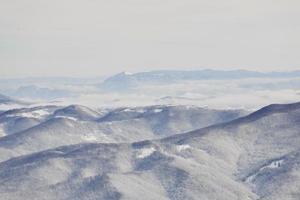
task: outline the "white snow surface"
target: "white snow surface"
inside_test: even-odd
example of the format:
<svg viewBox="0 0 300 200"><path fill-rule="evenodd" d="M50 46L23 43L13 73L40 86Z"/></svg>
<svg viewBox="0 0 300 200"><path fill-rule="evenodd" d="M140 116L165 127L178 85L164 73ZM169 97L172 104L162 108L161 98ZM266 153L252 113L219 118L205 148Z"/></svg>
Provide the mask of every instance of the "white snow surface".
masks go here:
<svg viewBox="0 0 300 200"><path fill-rule="evenodd" d="M50 114L48 111L44 110L35 110L35 111L19 113L10 115L7 115L7 117L16 117L31 118L40 118Z"/></svg>
<svg viewBox="0 0 300 200"><path fill-rule="evenodd" d="M146 148L139 150L139 152L137 154L137 158L142 159L149 156L155 152L157 150L153 147L149 147L151 148Z"/></svg>
<svg viewBox="0 0 300 200"><path fill-rule="evenodd" d="M189 145L177 145L177 150L180 152L186 150L191 149L191 146Z"/></svg>
<svg viewBox="0 0 300 200"><path fill-rule="evenodd" d="M154 109L154 113L158 113L163 111L163 109Z"/></svg>
<svg viewBox="0 0 300 200"><path fill-rule="evenodd" d="M66 116L62 116L59 115L55 116L55 118L68 119L74 121L78 121L78 119L74 117Z"/></svg>

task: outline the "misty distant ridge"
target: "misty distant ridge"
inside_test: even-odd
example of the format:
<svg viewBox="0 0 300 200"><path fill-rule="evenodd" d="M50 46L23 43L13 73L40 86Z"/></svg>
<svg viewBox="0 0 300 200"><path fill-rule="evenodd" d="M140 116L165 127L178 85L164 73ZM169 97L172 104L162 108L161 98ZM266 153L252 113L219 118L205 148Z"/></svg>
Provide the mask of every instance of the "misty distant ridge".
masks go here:
<svg viewBox="0 0 300 200"><path fill-rule="evenodd" d="M1 104L8 105L13 104L17 105L17 104L25 106L27 103L28 105L28 103L18 100L2 94L0 94L0 106Z"/></svg>
<svg viewBox="0 0 300 200"><path fill-rule="evenodd" d="M5 104L14 102L15 101L11 98L7 96L0 94L0 102L1 104Z"/></svg>
<svg viewBox="0 0 300 200"><path fill-rule="evenodd" d="M133 73L127 72L123 72L110 77L105 80L101 83L99 85L100 88L108 90L122 90L131 88L139 86L141 84L163 84L174 83L180 81L185 81L208 80L226 80L235 79L258 78L295 78L300 77L300 70L284 72L263 72L243 70L227 70L229 71L221 70L215 70L205 69L203 70L188 71L166 70L154 71Z"/></svg>
<svg viewBox="0 0 300 200"><path fill-rule="evenodd" d="M300 71L266 72L262 72L242 70L201 70L191 71L162 70L158 71L154 71L134 73L124 72L109 77L63 78L62 77L42 78L0 79L0 93L13 98L31 102L43 103L44 105L54 102L58 102L64 105L72 104L78 104L99 107L145 106L161 104L166 105L194 105L220 109L237 108L253 110L265 105L275 102L287 103L297 101L300 97ZM236 101L236 99L241 99L241 101Z"/></svg>

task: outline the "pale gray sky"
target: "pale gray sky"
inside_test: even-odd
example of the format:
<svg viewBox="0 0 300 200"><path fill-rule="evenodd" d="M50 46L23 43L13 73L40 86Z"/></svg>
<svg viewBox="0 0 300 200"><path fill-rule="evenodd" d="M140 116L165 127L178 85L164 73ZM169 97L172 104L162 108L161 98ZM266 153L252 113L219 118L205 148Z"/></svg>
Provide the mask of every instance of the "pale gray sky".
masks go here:
<svg viewBox="0 0 300 200"><path fill-rule="evenodd" d="M300 61L299 57L300 47L300 0L151 0L0 0L0 77L27 76L82 76L111 74L121 71L139 71L159 69L196 69L207 68L222 69L283 70L293 70L300 69Z"/></svg>

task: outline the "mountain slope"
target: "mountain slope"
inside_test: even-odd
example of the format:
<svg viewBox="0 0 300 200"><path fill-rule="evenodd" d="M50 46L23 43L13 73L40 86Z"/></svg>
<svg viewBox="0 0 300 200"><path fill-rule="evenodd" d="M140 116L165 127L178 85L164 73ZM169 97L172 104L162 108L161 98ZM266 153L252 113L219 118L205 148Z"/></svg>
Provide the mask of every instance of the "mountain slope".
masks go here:
<svg viewBox="0 0 300 200"><path fill-rule="evenodd" d="M4 95L0 94L0 104L8 104L17 103L19 102L11 98Z"/></svg>
<svg viewBox="0 0 300 200"><path fill-rule="evenodd" d="M158 106L131 108L125 108L108 111L96 111L83 106L74 105L63 108L54 107L51 111L46 107L8 111L2 115L3 125L6 131L7 136L0 138L0 162L12 157L40 151L60 146L67 145L91 142L112 143L123 142L131 142L159 138L204 127L216 123L225 122L226 120L235 119L242 115L246 112L239 110L230 110L228 111L204 109L195 107L175 106ZM19 124L19 120L28 122L27 126L15 127ZM47 113L44 117L32 118L37 113ZM10 133L8 133L10 124L14 125ZM15 133L17 127L20 131ZM29 116L29 118L24 118L24 116ZM0 117L0 125L1 123L1 115Z"/></svg>
<svg viewBox="0 0 300 200"><path fill-rule="evenodd" d="M0 114L0 137L1 137L19 132L35 126L45 121L55 110L59 108L60 107L54 106L38 106L40 107L26 108L14 109L6 111Z"/></svg>
<svg viewBox="0 0 300 200"><path fill-rule="evenodd" d="M4 95L0 94L0 105L8 105L6 106L13 105L21 105L19 106L24 105L22 106L26 105L26 103L12 98Z"/></svg>
<svg viewBox="0 0 300 200"><path fill-rule="evenodd" d="M210 162L203 164L183 159L184 152L175 154L172 152L167 152L161 147L153 145L150 147L145 146L133 147L129 145L113 144L88 144L64 147L10 160L0 164L0 174L1 180L7 180L1 183L0 189L1 197L7 199L33 198L42 199L140 199L141 195L146 199L218 199L226 197L222 199L248 199L253 195L245 186L239 185L239 183L230 179L228 175L218 172L222 162L219 162L220 166L214 166L215 172L208 170L207 166L211 164ZM154 151L156 152L145 154L149 148L158 149ZM9 191L8 188L16 188Z"/></svg>
<svg viewBox="0 0 300 200"><path fill-rule="evenodd" d="M257 199L265 200L294 199L299 199L300 169L300 153L299 149L300 141L300 103L285 105L272 105L264 108L245 117L229 122L158 140L152 140L127 144L81 144L70 146L66 146L13 159L0 163L0 197L5 199L121 199L152 199L220 199L224 200Z"/></svg>

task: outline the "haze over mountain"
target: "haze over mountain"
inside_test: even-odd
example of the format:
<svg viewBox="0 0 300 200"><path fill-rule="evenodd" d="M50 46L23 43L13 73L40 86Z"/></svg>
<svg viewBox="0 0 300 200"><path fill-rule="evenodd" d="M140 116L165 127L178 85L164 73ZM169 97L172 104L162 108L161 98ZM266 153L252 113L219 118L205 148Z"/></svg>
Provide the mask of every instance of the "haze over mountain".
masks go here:
<svg viewBox="0 0 300 200"><path fill-rule="evenodd" d="M45 91L70 91L72 98L66 98L66 102L47 101L25 104L21 101L5 96L1 96L2 104L8 106L0 111L0 199L7 200L35 199L56 200L137 199L143 195L144 199L165 199L180 200L184 199L249 200L261 200L298 199L300 192L298 185L300 185L300 154L299 150L300 140L300 103L286 104L273 104L253 112L252 108L244 110L238 105L252 105L260 95L270 101L280 98L285 103L299 98L297 85L300 79L298 72L266 73L243 71L215 71L208 70L199 72L179 71L148 72L135 74L123 73L104 80L100 85L96 82L74 84L56 84L45 87ZM65 103L79 100L87 95L97 102L91 106ZM223 108L214 110L214 106L204 105L204 102L215 102ZM107 101L109 106L103 106L97 100L96 95ZM132 106L121 106L127 101L132 101ZM112 106L115 101L120 106ZM42 94L38 92L36 100ZM231 105L227 102L231 96ZM155 106L153 102L161 104Z"/></svg>
<svg viewBox="0 0 300 200"><path fill-rule="evenodd" d="M25 107L23 106L27 106L30 104L27 102L23 101L12 98L2 94L0 94L0 113L5 111L9 109L16 108Z"/></svg>
<svg viewBox="0 0 300 200"><path fill-rule="evenodd" d="M22 102L9 97L4 95L0 94L0 104L21 104Z"/></svg>
<svg viewBox="0 0 300 200"><path fill-rule="evenodd" d="M239 109L254 110L265 105L276 102L287 103L298 101L300 97L300 80L299 71L263 72L256 71L236 70L227 71L223 70L208 70L186 71L167 70L163 71L154 71L135 73L121 73L108 77L101 77L71 78L63 77L4 79L0 79L0 93L25 101L34 102L35 106L52 104L55 105L66 106L72 104L78 104L90 107L130 107L160 105L192 105L200 107L207 107L217 109ZM240 98L240 102L235 100Z"/></svg>
<svg viewBox="0 0 300 200"><path fill-rule="evenodd" d="M140 86L144 84L168 84L181 81L186 81L209 80L223 80L255 78L300 78L300 71L280 72L264 72L241 70L230 70L226 71L218 70L207 70L189 71L154 71L135 73L123 72L109 78L99 85L101 89L102 88L108 90L121 90L128 89Z"/></svg>
<svg viewBox="0 0 300 200"><path fill-rule="evenodd" d="M0 200L300 200L300 36L300 0L295 0L164 0L87 0L24 0L0 0Z"/></svg>

